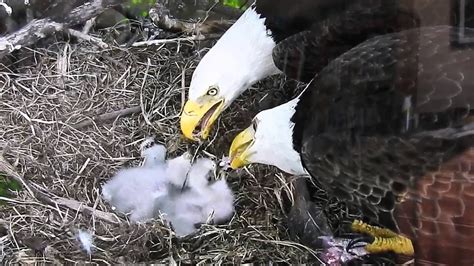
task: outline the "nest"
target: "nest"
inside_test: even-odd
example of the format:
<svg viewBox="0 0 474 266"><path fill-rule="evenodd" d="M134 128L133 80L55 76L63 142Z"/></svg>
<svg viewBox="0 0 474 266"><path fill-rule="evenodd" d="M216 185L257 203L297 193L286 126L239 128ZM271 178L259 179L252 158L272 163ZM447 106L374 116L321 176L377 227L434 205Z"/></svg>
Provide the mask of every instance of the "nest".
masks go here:
<svg viewBox="0 0 474 266"><path fill-rule="evenodd" d="M213 42L174 41L144 48L112 48L102 49L86 42L58 41L46 48L22 49L17 56L20 60L0 70L0 145L3 149L3 156L30 185L42 193L46 201L32 196L24 189L11 198L4 198L0 210L0 260L13 263L157 263L243 263L274 262L301 263L316 260L314 251L291 240L287 231L284 198L291 198L291 192L283 174L275 168L255 165L245 169L229 173L227 179L236 196L236 213L227 225L204 225L197 233L180 239L158 219L144 224L130 224L124 216L115 213L100 195L100 186L120 168L140 163L140 145L147 138L154 137L156 142L166 145L172 157L190 149L199 155L219 159L226 155L232 138L249 123L251 118L260 110L287 100L292 95L284 94L288 87L297 88L297 84L285 81L283 77L274 77L265 80L239 98L218 122L210 141L202 144L190 143L182 138L179 129L179 116L185 100L186 87L189 83L193 70ZM76 236L79 229L92 232L95 247L91 257L82 250ZM270 87L273 94L268 96Z"/></svg>

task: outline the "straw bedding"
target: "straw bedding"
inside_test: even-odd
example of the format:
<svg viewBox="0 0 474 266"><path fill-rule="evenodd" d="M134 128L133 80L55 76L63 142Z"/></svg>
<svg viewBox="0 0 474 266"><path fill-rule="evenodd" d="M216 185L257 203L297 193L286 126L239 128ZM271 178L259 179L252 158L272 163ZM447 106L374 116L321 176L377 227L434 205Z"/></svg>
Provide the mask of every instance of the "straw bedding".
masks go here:
<svg viewBox="0 0 474 266"><path fill-rule="evenodd" d="M210 141L200 144L193 144L182 139L179 129L179 116L193 70L214 40L199 42L177 41L141 48L129 48L117 47L102 49L86 42L70 41L58 38L51 44L21 50L16 56L16 63L6 63L0 67L0 140L3 156L30 185L45 196L39 199L33 197L24 189L11 198L4 198L0 207L0 261L15 263L77 263L90 262L94 264L143 262L166 263L239 263L276 262L299 263L316 260L314 251L290 240L286 227L286 207L284 201L292 198L290 186L281 172L272 167L252 166L246 169L224 173L236 196L236 213L228 224L216 226L204 226L195 234L179 240L159 219L145 224L130 224L124 216L115 213L100 197L100 186L120 168L140 164L140 149L142 142L151 137L168 148L170 156L177 156L188 149L198 156L214 157L217 161L227 154L230 142L237 132L247 126L253 116L261 109L273 106L292 97L302 87L279 76L266 79L244 94L221 118ZM95 247L91 256L82 250L76 236L79 229L92 233ZM48 197L53 203L45 201Z"/></svg>

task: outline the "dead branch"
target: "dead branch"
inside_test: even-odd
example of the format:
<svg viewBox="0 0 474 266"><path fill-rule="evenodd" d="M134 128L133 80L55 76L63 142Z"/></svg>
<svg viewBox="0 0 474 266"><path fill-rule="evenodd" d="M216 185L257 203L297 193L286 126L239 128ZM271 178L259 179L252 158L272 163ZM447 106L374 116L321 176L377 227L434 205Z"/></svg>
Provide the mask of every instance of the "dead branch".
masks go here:
<svg viewBox="0 0 474 266"><path fill-rule="evenodd" d="M109 47L109 45L101 40L100 38L94 37L76 30L70 29L67 30L67 31L70 35L82 40L90 42L95 45L101 48L105 49Z"/></svg>
<svg viewBox="0 0 474 266"><path fill-rule="evenodd" d="M56 22L50 18L36 19L29 23L21 29L13 33L0 38L0 58L8 54L25 46L31 45L37 42L37 41L63 29L72 26L80 24L98 15L106 9L121 3L123 0L93 0L73 9L64 19L64 22L60 23Z"/></svg>
<svg viewBox="0 0 474 266"><path fill-rule="evenodd" d="M19 49L25 46L30 45L43 38L55 32L63 30L63 25L55 22L49 19L37 19L39 20L34 20L29 23L21 29L13 33L0 38L0 58L7 54Z"/></svg>
<svg viewBox="0 0 474 266"><path fill-rule="evenodd" d="M84 34L88 34L94 25L95 23L95 17L94 17L90 19L85 22L82 32Z"/></svg>
<svg viewBox="0 0 474 266"><path fill-rule="evenodd" d="M81 122L74 125L73 124L73 128L78 129L86 127L91 125L95 122L101 121L105 121L115 119L119 117L130 115L135 113L139 113L141 111L141 107L139 106L133 106L135 107L126 108L122 110L115 111L108 113L103 114L86 121Z"/></svg>
<svg viewBox="0 0 474 266"><path fill-rule="evenodd" d="M192 35L194 36L179 38L162 39L145 41L136 42L132 44L132 47L136 47L147 46L164 44L169 43L185 41L191 41L189 42L207 39L202 35Z"/></svg>
<svg viewBox="0 0 474 266"><path fill-rule="evenodd" d="M121 222L120 221L117 216L111 213L98 210L88 206L81 202L75 200L59 197L54 199L54 202L59 205L69 208L82 213L87 213L96 217L101 220L111 223L117 224Z"/></svg>
<svg viewBox="0 0 474 266"><path fill-rule="evenodd" d="M150 9L149 14L151 19L158 27L168 31L177 32L183 32L187 34L194 35L208 34L215 33L221 33L228 29L234 22L229 20L216 21L212 21L201 23L194 23L186 22L176 19L170 17L170 12L168 8L158 0L155 7Z"/></svg>

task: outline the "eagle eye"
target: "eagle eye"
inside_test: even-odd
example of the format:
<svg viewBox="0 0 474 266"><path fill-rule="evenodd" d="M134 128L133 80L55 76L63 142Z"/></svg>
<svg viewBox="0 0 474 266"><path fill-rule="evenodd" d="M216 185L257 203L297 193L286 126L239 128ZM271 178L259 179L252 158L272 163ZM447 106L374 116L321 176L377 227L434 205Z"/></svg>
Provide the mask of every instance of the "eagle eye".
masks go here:
<svg viewBox="0 0 474 266"><path fill-rule="evenodd" d="M214 86L212 86L212 88L211 86L207 92L207 95L212 96L213 96L217 95L218 91L218 88Z"/></svg>

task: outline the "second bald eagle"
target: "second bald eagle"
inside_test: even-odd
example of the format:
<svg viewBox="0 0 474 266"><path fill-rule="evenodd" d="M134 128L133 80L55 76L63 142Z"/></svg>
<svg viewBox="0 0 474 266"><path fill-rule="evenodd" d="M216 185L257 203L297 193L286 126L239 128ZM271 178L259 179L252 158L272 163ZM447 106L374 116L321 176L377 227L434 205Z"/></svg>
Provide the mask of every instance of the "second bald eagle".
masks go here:
<svg viewBox="0 0 474 266"><path fill-rule="evenodd" d="M271 164L293 174L308 174L322 184L330 194L362 211L364 221L403 234L413 241L417 262L449 264L473 264L474 260L472 256L474 237L474 162L474 74L474 46L454 46L450 41L456 39L458 31L448 25L410 30L379 36L362 43L333 61L319 73L299 97L283 105L259 113L253 120L253 124L234 139L230 153L232 168L238 168L250 163ZM401 236L393 237L383 230L382 241L376 239L368 248L373 251L393 251L403 253L410 253ZM474 34L474 29L464 28L465 33ZM306 35L306 42L317 36Z"/></svg>

